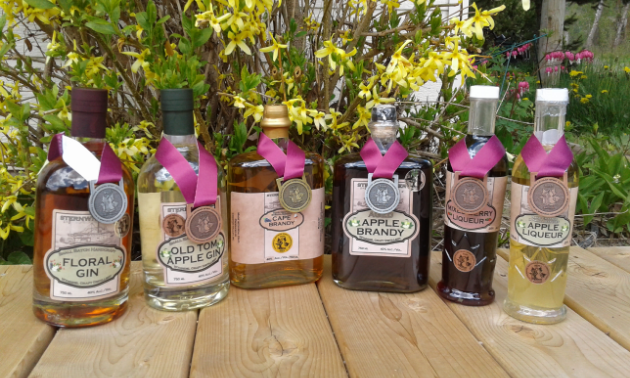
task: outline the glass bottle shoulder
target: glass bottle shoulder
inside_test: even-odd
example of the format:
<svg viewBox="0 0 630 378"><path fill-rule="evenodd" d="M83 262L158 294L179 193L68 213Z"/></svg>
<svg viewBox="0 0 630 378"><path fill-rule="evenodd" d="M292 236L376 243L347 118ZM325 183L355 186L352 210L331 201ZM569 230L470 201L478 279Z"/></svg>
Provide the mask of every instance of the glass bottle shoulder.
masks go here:
<svg viewBox="0 0 630 378"><path fill-rule="evenodd" d="M360 169L367 170L366 166L362 158L359 153L351 153L342 157L335 162L335 169ZM409 155L401 164L399 168L408 169L423 169L430 168L433 166L432 162L419 156L413 154L409 154Z"/></svg>
<svg viewBox="0 0 630 378"><path fill-rule="evenodd" d="M530 173L521 154L519 154L515 160L514 165L512 169L512 181L518 184L523 185L530 185ZM567 171L567 177L568 187L571 188L577 187L579 183L579 171L577 162L574 158Z"/></svg>
<svg viewBox="0 0 630 378"><path fill-rule="evenodd" d="M487 136L471 135L467 135L465 139L470 158L474 158L477 154L482 148L490 139L492 135ZM502 158L495 165L489 172L489 177L503 177L508 175L508 163L507 154L504 154ZM449 172L454 172L449 159L447 162L447 168Z"/></svg>
<svg viewBox="0 0 630 378"><path fill-rule="evenodd" d="M89 193L89 182L86 180L60 157L50 162L41 170L38 176L37 187L37 192L43 192L65 194L69 192L78 193ZM123 177L123 182L126 192L134 192L135 184L131 172L124 164L122 165Z"/></svg>
<svg viewBox="0 0 630 378"><path fill-rule="evenodd" d="M242 153L235 156L229 161L228 166L232 168L236 167L243 168L250 168L271 167L271 164L264 158L255 151L249 151L251 152ZM311 152L305 152L305 165L316 165L323 164L323 158L319 154Z"/></svg>

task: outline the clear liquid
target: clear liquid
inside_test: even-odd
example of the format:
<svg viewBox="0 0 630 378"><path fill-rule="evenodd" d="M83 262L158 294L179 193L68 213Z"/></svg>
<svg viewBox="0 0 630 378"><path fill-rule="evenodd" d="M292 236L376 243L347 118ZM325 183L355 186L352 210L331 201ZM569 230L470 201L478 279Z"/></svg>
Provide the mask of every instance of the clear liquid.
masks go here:
<svg viewBox="0 0 630 378"><path fill-rule="evenodd" d="M227 245L221 259L222 273L209 281L179 285L169 285L165 282L164 267L158 262L157 249L162 240L161 211L161 203L186 202L179 189L172 179L164 181L165 169L153 156L144 165L138 178L138 191L141 241L144 276L144 283L145 299L150 306L157 309L169 311L184 311L209 306L218 302L227 296L229 284ZM184 137L170 137L172 142L175 146L193 166L197 166L198 162L196 139L192 136ZM224 176L219 168L219 186L218 191L220 198L223 227L222 231L226 238L227 244L227 208L224 181ZM158 176L162 180L155 180Z"/></svg>

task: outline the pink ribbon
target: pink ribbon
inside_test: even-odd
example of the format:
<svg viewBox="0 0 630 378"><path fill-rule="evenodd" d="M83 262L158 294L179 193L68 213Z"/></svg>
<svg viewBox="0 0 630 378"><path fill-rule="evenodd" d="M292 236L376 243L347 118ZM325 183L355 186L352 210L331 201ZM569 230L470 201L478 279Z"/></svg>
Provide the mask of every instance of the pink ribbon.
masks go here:
<svg viewBox="0 0 630 378"><path fill-rule="evenodd" d="M289 140L286 154L268 137L264 134L260 134L259 142L257 149L257 153L267 160L273 167L279 177L284 178L284 181L302 177L304 173L305 158L305 154L296 144Z"/></svg>
<svg viewBox="0 0 630 378"><path fill-rule="evenodd" d="M573 154L566 141L565 136L561 137L548 154L536 136L532 135L524 146L521 152L524 161L530 172L537 172L537 177L559 177L563 176L573 160Z"/></svg>
<svg viewBox="0 0 630 378"><path fill-rule="evenodd" d="M460 172L460 177L473 177L481 179L496 165L505 154L505 150L500 141L494 134L488 141L476 154L473 159L471 158L464 138L457 143L448 151L449 160L454 172Z"/></svg>
<svg viewBox="0 0 630 378"><path fill-rule="evenodd" d="M218 182L218 172L216 162L213 156L198 141L199 161L199 174L198 177L191 165L167 138L162 138L155 155L158 162L166 168L177 184L188 205L192 203L194 207L207 206L216 203Z"/></svg>
<svg viewBox="0 0 630 378"><path fill-rule="evenodd" d="M118 183L122 177L122 164L120 160L111 148L108 143L105 143L101 156L100 161L101 162L97 184L110 183ZM62 139L64 135L62 132L53 136L48 153L48 160L52 161L63 155L63 143Z"/></svg>
<svg viewBox="0 0 630 378"><path fill-rule="evenodd" d="M400 165L407 157L408 153L404 147L397 141L394 142L383 156L380 150L372 138L370 138L361 150L360 155L365 163L369 173L373 174L372 178L386 178L391 179L394 173Z"/></svg>

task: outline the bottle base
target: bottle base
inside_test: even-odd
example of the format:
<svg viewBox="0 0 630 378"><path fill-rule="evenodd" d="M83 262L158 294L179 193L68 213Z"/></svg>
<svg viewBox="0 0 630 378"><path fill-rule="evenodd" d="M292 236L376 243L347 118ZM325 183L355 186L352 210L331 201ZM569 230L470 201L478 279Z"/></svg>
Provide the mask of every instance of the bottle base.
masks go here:
<svg viewBox="0 0 630 378"><path fill-rule="evenodd" d="M467 306L483 306L488 305L494 302L495 294L494 290L490 289L487 293L480 294L475 292L467 292L447 287L441 280L436 287L436 291L441 298L459 304Z"/></svg>
<svg viewBox="0 0 630 378"><path fill-rule="evenodd" d="M219 302L227 296L230 284L229 280L212 286L200 288L188 288L184 289L170 288L169 289L158 287L145 285L145 299L148 305L156 310L177 312L192 310L210 306Z"/></svg>
<svg viewBox="0 0 630 378"><path fill-rule="evenodd" d="M364 281L358 284L348 284L347 282L336 279L333 279L336 285L344 289L362 291L386 292L397 293L413 293L421 291L427 288L427 284L421 285L417 287L411 288L400 288L395 284L390 282L380 281Z"/></svg>
<svg viewBox="0 0 630 378"><path fill-rule="evenodd" d="M95 326L111 322L121 316L127 310L127 302L128 296L126 291L124 295L94 303L58 302L53 302L34 298L33 305L33 311L36 317L52 326L64 328L75 328Z"/></svg>
<svg viewBox="0 0 630 378"><path fill-rule="evenodd" d="M545 324L545 325L558 323L566 319L567 313L567 309L565 305L559 308L555 309L537 308L527 307L513 302L508 299L506 299L503 305L504 311L513 318L526 322L536 324Z"/></svg>

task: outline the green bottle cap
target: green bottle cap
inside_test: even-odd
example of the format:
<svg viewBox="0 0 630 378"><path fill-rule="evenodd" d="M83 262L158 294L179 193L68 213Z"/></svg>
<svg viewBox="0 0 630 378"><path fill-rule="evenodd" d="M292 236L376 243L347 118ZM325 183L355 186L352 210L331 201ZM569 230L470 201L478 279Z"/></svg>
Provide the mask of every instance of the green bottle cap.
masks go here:
<svg viewBox="0 0 630 378"><path fill-rule="evenodd" d="M194 134L194 122L193 113L194 105L192 89L165 89L161 91L161 100L163 124L164 133L168 135L190 135Z"/></svg>

